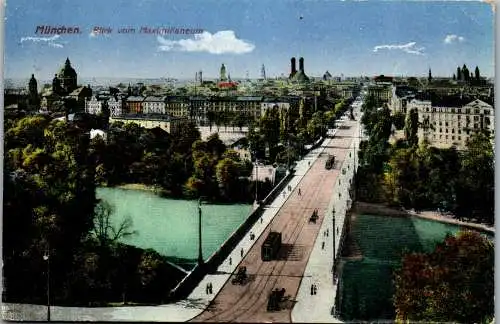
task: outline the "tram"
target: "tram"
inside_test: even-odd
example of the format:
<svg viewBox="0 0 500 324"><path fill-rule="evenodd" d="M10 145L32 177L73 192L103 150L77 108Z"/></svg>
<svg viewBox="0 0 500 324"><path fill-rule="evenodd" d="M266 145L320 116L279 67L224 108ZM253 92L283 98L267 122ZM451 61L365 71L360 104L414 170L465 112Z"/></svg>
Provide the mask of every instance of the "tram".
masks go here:
<svg viewBox="0 0 500 324"><path fill-rule="evenodd" d="M282 234L279 232L270 232L268 236L262 245L261 252L261 257L262 261L270 261L277 258L280 247L281 249L282 238Z"/></svg>
<svg viewBox="0 0 500 324"><path fill-rule="evenodd" d="M334 168L335 160L335 156L329 154L327 159L325 163L325 169L329 170L333 168Z"/></svg>

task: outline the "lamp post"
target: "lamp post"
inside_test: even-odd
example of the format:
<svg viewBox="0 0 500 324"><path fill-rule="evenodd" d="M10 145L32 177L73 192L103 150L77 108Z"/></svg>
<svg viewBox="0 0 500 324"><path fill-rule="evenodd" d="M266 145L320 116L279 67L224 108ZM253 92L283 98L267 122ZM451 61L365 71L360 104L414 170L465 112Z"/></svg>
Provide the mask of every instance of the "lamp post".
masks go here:
<svg viewBox="0 0 500 324"><path fill-rule="evenodd" d="M204 262L202 252L202 222L201 224L202 219L201 202L201 198L199 198L198 203L198 235L199 233L198 238L199 238L198 243L199 252L198 259L198 264L201 266Z"/></svg>
<svg viewBox="0 0 500 324"><path fill-rule="evenodd" d="M43 260L47 262L47 270L46 283L47 301L47 321L51 322L49 321L51 320L50 311L50 253L48 248L46 252L47 253L43 256Z"/></svg>
<svg viewBox="0 0 500 324"><path fill-rule="evenodd" d="M335 208L332 209L333 232L333 261L335 266L336 253L335 251L336 249L336 245L335 247L336 241L336 232L335 215Z"/></svg>

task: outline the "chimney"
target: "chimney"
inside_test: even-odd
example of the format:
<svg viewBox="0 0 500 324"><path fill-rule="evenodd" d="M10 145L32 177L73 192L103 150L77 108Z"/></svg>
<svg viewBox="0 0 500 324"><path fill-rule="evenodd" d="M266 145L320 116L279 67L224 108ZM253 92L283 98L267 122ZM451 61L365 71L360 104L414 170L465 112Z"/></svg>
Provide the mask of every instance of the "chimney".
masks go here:
<svg viewBox="0 0 500 324"><path fill-rule="evenodd" d="M304 60L302 56L299 60L299 71L305 72L304 71Z"/></svg>
<svg viewBox="0 0 500 324"><path fill-rule="evenodd" d="M297 72L296 67L296 61L295 57L292 57L291 60L291 74L292 76Z"/></svg>

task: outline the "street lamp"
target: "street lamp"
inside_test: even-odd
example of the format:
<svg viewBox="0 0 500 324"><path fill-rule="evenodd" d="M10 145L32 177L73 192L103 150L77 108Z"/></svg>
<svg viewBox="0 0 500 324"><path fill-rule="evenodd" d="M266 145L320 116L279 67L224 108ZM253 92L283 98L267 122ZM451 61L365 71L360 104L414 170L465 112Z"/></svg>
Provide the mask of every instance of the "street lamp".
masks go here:
<svg viewBox="0 0 500 324"><path fill-rule="evenodd" d="M47 262L47 271L46 282L47 300L47 321L51 322L49 321L51 320L50 313L50 253L48 249L47 249L46 253L43 257L43 260Z"/></svg>
<svg viewBox="0 0 500 324"><path fill-rule="evenodd" d="M198 245L199 251L198 260L198 264L199 266L203 265L204 262L202 252L202 225L201 220L202 216L201 205L201 198L199 198L198 203L198 230L199 236L198 234L199 240Z"/></svg>
<svg viewBox="0 0 500 324"><path fill-rule="evenodd" d="M333 232L333 261L335 266L335 261L336 255L335 251L336 247L335 245L336 241L336 235L335 212L335 208L332 209Z"/></svg>

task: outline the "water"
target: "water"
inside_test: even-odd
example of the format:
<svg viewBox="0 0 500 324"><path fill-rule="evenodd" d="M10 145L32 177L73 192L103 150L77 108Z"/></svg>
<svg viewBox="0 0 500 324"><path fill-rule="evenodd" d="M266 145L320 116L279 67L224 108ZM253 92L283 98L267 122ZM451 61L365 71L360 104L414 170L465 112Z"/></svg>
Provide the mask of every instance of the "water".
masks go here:
<svg viewBox="0 0 500 324"><path fill-rule="evenodd" d="M163 255L169 257L173 260L197 260L198 256L198 202L191 200L181 200L162 198L151 192L144 191L112 188L97 188L97 197L106 200L114 206L113 222L116 224L129 215L133 221L133 229L138 232L134 235L125 239L121 242L143 248L151 248ZM251 205L236 204L232 205L208 205L202 204L202 246L204 260L208 259L219 247L238 227L248 216L251 210Z"/></svg>
<svg viewBox="0 0 500 324"><path fill-rule="evenodd" d="M352 223L352 234L363 255L363 260L346 261L342 273L340 294L341 298L340 311L344 320L373 320L378 319L393 320L395 315L392 298L394 292L393 283L393 270L400 265L402 254L409 251L414 252L430 252L434 250L436 244L443 241L447 233L454 235L461 230L461 226L417 218L403 218L366 215L359 215ZM486 237L493 238L488 233Z"/></svg>

